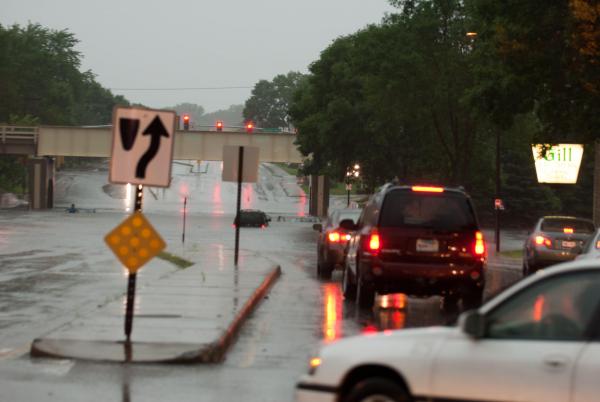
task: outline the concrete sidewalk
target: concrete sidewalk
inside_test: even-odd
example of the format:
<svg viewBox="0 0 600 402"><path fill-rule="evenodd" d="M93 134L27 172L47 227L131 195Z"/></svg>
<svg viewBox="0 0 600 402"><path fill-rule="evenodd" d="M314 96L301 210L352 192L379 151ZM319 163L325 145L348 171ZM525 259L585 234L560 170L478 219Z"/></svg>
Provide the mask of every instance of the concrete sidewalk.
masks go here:
<svg viewBox="0 0 600 402"><path fill-rule="evenodd" d="M154 363L199 363L220 361L243 323L264 297L281 272L281 268L257 256L242 254L239 267L233 268L233 250L220 250L209 255L203 255L201 261L192 266L161 277L142 287L137 288L131 343L125 343L124 322L126 295L100 306L90 314L76 319L35 340L31 347L31 355L37 357L51 357L113 362ZM126 288L127 279L124 274L122 289ZM153 269L149 266L143 269Z"/></svg>

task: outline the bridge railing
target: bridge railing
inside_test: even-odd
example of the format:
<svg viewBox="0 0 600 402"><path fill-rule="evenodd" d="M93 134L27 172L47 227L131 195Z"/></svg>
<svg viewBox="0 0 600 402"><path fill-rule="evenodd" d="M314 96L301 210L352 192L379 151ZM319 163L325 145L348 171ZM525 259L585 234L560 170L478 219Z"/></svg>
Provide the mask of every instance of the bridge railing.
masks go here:
<svg viewBox="0 0 600 402"><path fill-rule="evenodd" d="M37 143L39 127L12 126L0 125L0 142L4 144L8 142L14 141L25 142L30 142Z"/></svg>

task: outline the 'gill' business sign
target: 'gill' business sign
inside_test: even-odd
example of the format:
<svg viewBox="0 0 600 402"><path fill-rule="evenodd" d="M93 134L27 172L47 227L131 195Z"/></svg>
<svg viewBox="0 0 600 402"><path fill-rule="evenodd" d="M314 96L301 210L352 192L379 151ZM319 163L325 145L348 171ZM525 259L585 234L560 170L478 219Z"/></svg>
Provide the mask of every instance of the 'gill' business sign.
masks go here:
<svg viewBox="0 0 600 402"><path fill-rule="evenodd" d="M537 144L532 146L533 157L534 159L538 182L541 183L551 183L574 184L577 182L578 174L583 154L583 145L579 144L559 144L552 146L547 145L546 154L542 157L543 144Z"/></svg>

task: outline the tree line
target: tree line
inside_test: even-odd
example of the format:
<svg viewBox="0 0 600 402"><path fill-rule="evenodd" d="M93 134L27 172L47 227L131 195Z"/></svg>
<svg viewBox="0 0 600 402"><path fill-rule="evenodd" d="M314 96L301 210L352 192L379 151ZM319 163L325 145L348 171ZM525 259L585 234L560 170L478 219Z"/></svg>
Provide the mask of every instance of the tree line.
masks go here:
<svg viewBox="0 0 600 402"><path fill-rule="evenodd" d="M600 127L600 72L599 68L600 4L592 0L389 0L398 11L385 16L382 22L336 40L309 67L309 74L296 78L292 94L287 100L285 121L298 129L297 144L307 158L306 173L325 174L342 181L348 166L359 162L365 183L370 190L393 178L404 183L424 182L464 186L474 197L482 215L491 212L495 190L496 140L500 139L502 197L511 218L520 223L536 218L531 214L563 213L591 216L592 153L587 145L578 185L539 185L536 180L530 144L575 142L591 145ZM270 86L263 82L256 85L252 95L269 99L269 89L277 86L274 79ZM253 111L260 102L251 98L246 104L245 115L256 118L261 114ZM262 111L279 109L274 101L258 108Z"/></svg>

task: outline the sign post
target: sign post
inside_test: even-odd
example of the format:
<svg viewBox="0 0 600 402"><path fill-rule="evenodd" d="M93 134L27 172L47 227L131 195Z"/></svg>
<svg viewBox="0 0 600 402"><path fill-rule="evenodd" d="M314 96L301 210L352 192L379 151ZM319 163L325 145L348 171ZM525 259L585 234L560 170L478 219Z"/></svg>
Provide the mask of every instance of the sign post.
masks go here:
<svg viewBox="0 0 600 402"><path fill-rule="evenodd" d="M225 146L223 149L223 166L222 181L237 182L238 186L237 191L237 199L235 221L235 240L234 263L237 267L239 255L239 233L241 221L240 210L241 212L241 191L243 182L247 182L253 183L257 181L258 177L259 148L246 146Z"/></svg>
<svg viewBox="0 0 600 402"><path fill-rule="evenodd" d="M109 179L111 183L130 183L136 185L134 212L120 224L105 236L105 241L118 258L129 271L127 290L127 299L124 330L126 339L125 345L128 357L131 352L131 335L133 324L137 271L147 262L165 248L166 244L142 213L143 185L149 185L159 187L169 187L175 126L175 112L140 108L115 107L113 111L113 135L111 165Z"/></svg>
<svg viewBox="0 0 600 402"><path fill-rule="evenodd" d="M239 147L238 161L237 200L236 208L235 229L235 244L234 259L234 263L237 267L238 262L239 250L239 234L241 222L240 212L241 208L241 193L243 173L244 153L244 146Z"/></svg>

